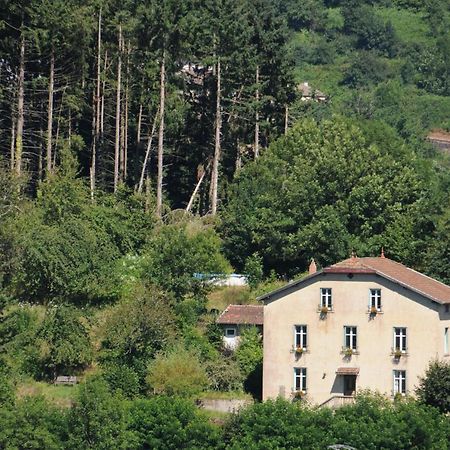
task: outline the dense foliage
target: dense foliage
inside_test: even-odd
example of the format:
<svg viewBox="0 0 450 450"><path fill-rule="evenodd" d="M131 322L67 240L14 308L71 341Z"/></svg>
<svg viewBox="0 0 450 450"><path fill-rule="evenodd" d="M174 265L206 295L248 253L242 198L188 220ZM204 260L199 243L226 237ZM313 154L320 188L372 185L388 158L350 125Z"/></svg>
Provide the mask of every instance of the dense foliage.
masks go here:
<svg viewBox="0 0 450 450"><path fill-rule="evenodd" d="M362 395L355 405L333 411L277 400L246 407L235 416L211 420L192 402L210 389L212 395L261 397L262 342L257 329L246 330L235 353L223 348L222 329L215 324L218 283L233 270L247 274L250 288L228 294L229 303L247 303L285 278L304 273L312 257L322 266L349 256L352 250L361 256L378 254L383 246L387 256L450 283L450 166L448 156L431 146L425 137L434 128L450 131L450 8L447 0L205 0L156 0L115 2L111 0L0 0L0 363L0 447L8 449L285 448L321 448L340 443L366 449L447 449L450 432L448 416L448 364L433 362L417 390L419 400L389 402L378 396ZM80 382L64 400L51 398L46 390L57 375L78 375ZM312 100L302 98L301 82L309 82ZM51 386L64 397L65 387Z"/></svg>

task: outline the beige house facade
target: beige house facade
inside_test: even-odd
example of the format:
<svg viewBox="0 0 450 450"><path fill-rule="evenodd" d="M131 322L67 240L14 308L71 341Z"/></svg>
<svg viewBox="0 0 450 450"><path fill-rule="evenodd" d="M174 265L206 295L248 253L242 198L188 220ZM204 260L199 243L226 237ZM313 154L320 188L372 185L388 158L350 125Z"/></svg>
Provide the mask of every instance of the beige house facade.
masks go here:
<svg viewBox="0 0 450 450"><path fill-rule="evenodd" d="M325 404L333 407L351 401L357 390L369 388L390 396L412 394L432 359L450 359L450 287L383 256L374 258L351 258L319 271L312 267L310 275L262 297L264 304L264 334L263 399L305 397L313 404Z"/></svg>

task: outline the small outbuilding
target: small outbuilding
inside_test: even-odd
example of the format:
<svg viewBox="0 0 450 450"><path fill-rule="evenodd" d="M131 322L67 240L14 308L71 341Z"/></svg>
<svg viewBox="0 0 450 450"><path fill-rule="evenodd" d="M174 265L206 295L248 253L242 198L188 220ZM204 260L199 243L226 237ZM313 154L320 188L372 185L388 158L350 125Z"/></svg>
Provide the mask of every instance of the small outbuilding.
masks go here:
<svg viewBox="0 0 450 450"><path fill-rule="evenodd" d="M247 327L252 326L256 326L262 334L264 316L263 311L264 306L256 305L229 305L218 318L217 323L223 328L223 341L225 347L232 350L237 347L243 330Z"/></svg>

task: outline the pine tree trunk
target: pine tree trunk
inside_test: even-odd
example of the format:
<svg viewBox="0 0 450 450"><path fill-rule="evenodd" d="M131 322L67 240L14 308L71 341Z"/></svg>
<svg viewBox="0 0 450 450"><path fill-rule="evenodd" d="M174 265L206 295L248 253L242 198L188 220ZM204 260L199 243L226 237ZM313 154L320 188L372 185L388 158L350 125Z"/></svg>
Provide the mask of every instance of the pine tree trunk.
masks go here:
<svg viewBox="0 0 450 450"><path fill-rule="evenodd" d="M94 198L94 194L96 182L96 162L99 143L100 123L100 103L101 73L101 38L102 16L102 12L100 7L98 22L97 49L97 73L96 88L93 114L95 118L94 135L91 159L91 168L90 172L91 178L90 188L92 200Z"/></svg>
<svg viewBox="0 0 450 450"><path fill-rule="evenodd" d="M141 132L142 120L143 106L140 102L138 115L137 130L137 146L139 147L141 139Z"/></svg>
<svg viewBox="0 0 450 450"><path fill-rule="evenodd" d="M256 93L255 98L256 102L255 125L255 135L254 152L254 156L256 160L259 156L259 143L260 137L259 139L260 128L259 119L260 121L259 114L259 102L260 98L259 83L259 66L257 66L256 69Z"/></svg>
<svg viewBox="0 0 450 450"><path fill-rule="evenodd" d="M41 181L43 180L43 162L44 142L44 131L42 125L42 123L40 123L39 138L39 144L38 165L38 180Z"/></svg>
<svg viewBox="0 0 450 450"><path fill-rule="evenodd" d="M24 84L25 62L25 38L23 32L22 32L20 48L20 55L18 87L18 96L17 119L16 135L15 152L15 171L17 176L21 176L22 166L23 142L24 114Z"/></svg>
<svg viewBox="0 0 450 450"><path fill-rule="evenodd" d="M151 132L149 136L146 152L143 163L140 179L138 187L138 192L141 193L143 188L144 180L145 175L148 161L151 150L152 143L155 132L159 114L159 110L158 110L155 116L153 123Z"/></svg>
<svg viewBox="0 0 450 450"><path fill-rule="evenodd" d="M212 172L211 183L211 214L216 216L217 210L218 188L218 175L219 165L221 153L221 128L222 124L221 109L221 69L220 58L217 64L216 72L217 80L216 109L215 132L215 151L214 155Z"/></svg>
<svg viewBox="0 0 450 450"><path fill-rule="evenodd" d="M52 47L50 62L49 86L48 91L48 111L47 118L48 116L47 131L46 156L46 176L48 177L52 172L52 144L53 122L53 107L54 85L54 67L55 63L54 58L54 51Z"/></svg>
<svg viewBox="0 0 450 450"><path fill-rule="evenodd" d="M284 134L286 135L288 131L289 119L289 108L287 104L285 107L285 119Z"/></svg>
<svg viewBox="0 0 450 450"><path fill-rule="evenodd" d="M12 173L14 171L15 163L15 154L14 156L15 150L15 145L16 123L14 115L12 113L11 120L11 135L10 156L10 168Z"/></svg>
<svg viewBox="0 0 450 450"><path fill-rule="evenodd" d="M120 133L121 101L121 64L122 54L121 56L122 48L122 29L119 25L119 53L117 73L117 85L116 108L116 113L115 146L114 169L114 191L116 193L119 182L119 172L120 146Z"/></svg>
<svg viewBox="0 0 450 450"><path fill-rule="evenodd" d="M199 179L191 196L187 206L185 210L187 212L185 213L190 212L194 203L194 201L199 191L201 185L210 166L210 162L206 168L201 175Z"/></svg>
<svg viewBox="0 0 450 450"><path fill-rule="evenodd" d="M160 115L159 125L158 148L158 162L157 185L156 214L158 218L161 218L162 212L162 198L163 176L163 157L164 135L164 125L165 103L165 61L166 53L164 49L163 51L160 72L160 105L159 109Z"/></svg>
<svg viewBox="0 0 450 450"><path fill-rule="evenodd" d="M128 166L128 126L129 90L129 60L131 48L130 41L127 48L127 57L126 80L125 95L124 118L124 147L123 152L124 156L123 167L123 178L125 182L127 178Z"/></svg>
<svg viewBox="0 0 450 450"><path fill-rule="evenodd" d="M101 101L100 122L100 137L103 142L104 128L105 98L106 80L104 79L102 83L101 94ZM108 56L108 52L106 50L105 53L104 68L103 73L106 73L107 67Z"/></svg>

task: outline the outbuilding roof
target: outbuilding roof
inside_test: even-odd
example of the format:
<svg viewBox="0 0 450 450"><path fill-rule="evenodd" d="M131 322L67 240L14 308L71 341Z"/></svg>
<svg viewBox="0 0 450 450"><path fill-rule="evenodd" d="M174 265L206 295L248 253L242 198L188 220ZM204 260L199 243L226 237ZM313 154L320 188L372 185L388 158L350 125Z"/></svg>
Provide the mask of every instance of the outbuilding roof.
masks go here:
<svg viewBox="0 0 450 450"><path fill-rule="evenodd" d="M255 305L229 305L222 313L218 318L217 321L218 324L236 324L259 325L263 325L263 306Z"/></svg>
<svg viewBox="0 0 450 450"><path fill-rule="evenodd" d="M269 298L276 293L279 293L298 284L317 276L330 273L361 274L375 274L420 294L440 304L450 304L450 287L428 276L414 270L402 264L387 258L382 253L382 257L364 257L360 258L355 256L325 268L302 279L289 284L277 290L260 297L259 300L263 300Z"/></svg>

